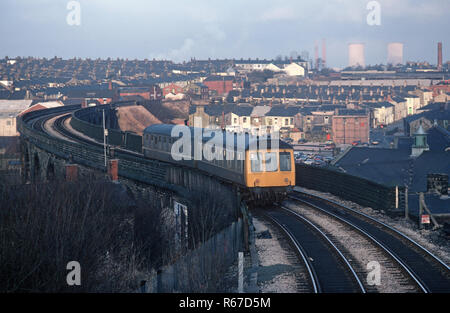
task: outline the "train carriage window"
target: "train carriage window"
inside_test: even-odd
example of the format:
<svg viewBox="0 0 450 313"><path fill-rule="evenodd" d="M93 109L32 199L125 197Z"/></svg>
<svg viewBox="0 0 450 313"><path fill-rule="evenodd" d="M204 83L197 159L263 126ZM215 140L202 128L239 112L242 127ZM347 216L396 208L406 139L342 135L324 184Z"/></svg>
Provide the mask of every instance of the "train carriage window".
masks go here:
<svg viewBox="0 0 450 313"><path fill-rule="evenodd" d="M283 171L291 171L291 156L290 152L281 152L280 155L280 170Z"/></svg>
<svg viewBox="0 0 450 313"><path fill-rule="evenodd" d="M237 168L239 172L243 172L243 161L239 160L234 161L236 162L236 168Z"/></svg>
<svg viewBox="0 0 450 313"><path fill-rule="evenodd" d="M265 158L264 162L265 166L265 171L268 172L276 172L278 169L278 164L277 153L273 152L266 152L265 154Z"/></svg>
<svg viewBox="0 0 450 313"><path fill-rule="evenodd" d="M250 153L251 169L252 172L261 172L263 171L262 166L262 153Z"/></svg>

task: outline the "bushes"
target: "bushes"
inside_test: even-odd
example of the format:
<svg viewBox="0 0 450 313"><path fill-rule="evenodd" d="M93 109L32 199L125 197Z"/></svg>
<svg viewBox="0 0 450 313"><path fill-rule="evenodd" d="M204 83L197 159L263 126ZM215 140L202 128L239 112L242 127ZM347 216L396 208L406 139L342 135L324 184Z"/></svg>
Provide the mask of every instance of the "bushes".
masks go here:
<svg viewBox="0 0 450 313"><path fill-rule="evenodd" d="M120 186L103 182L96 182L87 180L77 183L58 182L46 184L23 185L12 187L0 187L0 281L0 292L107 292L132 291L138 288L136 278L143 263L143 258L139 256L133 233L134 221L133 203L129 199ZM66 282L66 264L71 261L78 261L81 266L81 286L68 286Z"/></svg>
<svg viewBox="0 0 450 313"><path fill-rule="evenodd" d="M174 218L170 195L149 188L138 198L133 197L122 185L86 178L76 182L66 182L56 181L48 183L8 186L0 184L0 292L136 292L139 280L147 280L152 277L151 271L176 262L187 252L176 244ZM189 200L189 242L186 247L195 249L236 220L235 199L229 194L218 194L213 198L203 192L193 191ZM213 251L204 251L200 258L194 259L189 268L185 268L178 275L188 280L182 283L190 287L190 291L211 291L217 288L226 267L221 255L215 255ZM66 268L69 261L78 261L81 266L81 286L67 286L66 277L69 272Z"/></svg>

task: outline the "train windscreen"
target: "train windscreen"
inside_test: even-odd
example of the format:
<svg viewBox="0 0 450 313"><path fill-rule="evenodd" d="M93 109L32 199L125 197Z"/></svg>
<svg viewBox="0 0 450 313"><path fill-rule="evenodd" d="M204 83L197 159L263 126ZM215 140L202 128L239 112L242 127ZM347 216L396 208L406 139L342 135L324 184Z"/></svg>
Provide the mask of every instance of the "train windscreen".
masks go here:
<svg viewBox="0 0 450 313"><path fill-rule="evenodd" d="M254 172L262 172L262 153L250 153L251 167L251 171Z"/></svg>
<svg viewBox="0 0 450 313"><path fill-rule="evenodd" d="M265 155L265 171L268 172L275 172L278 170L278 166L277 153L273 152L266 152Z"/></svg>
<svg viewBox="0 0 450 313"><path fill-rule="evenodd" d="M291 156L290 152L280 152L280 170L283 171L291 171Z"/></svg>

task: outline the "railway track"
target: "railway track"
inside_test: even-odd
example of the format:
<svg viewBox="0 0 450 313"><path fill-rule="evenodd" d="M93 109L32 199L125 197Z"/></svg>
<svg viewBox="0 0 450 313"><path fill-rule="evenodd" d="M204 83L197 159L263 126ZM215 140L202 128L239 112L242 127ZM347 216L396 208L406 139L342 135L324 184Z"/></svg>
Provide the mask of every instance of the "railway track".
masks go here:
<svg viewBox="0 0 450 313"><path fill-rule="evenodd" d="M88 145L92 145L103 149L103 143L100 143L94 140L88 139L82 136L80 136L72 132L65 127L65 123L67 119L71 117L71 114L67 114L61 116L54 121L52 128L57 132L63 136L71 139L78 142ZM143 154L116 147L115 150L123 154L135 157L143 157Z"/></svg>
<svg viewBox="0 0 450 313"><path fill-rule="evenodd" d="M323 198L303 192L295 191L289 198L325 214L339 222L344 223L370 240L389 255L415 283L421 292L428 293L444 293L450 291L450 270L448 266L425 248L412 239L393 228L369 216L328 199Z"/></svg>
<svg viewBox="0 0 450 313"><path fill-rule="evenodd" d="M74 133L65 127L65 121L71 117L71 111L68 112L61 112L53 114L38 117L28 121L32 126L32 128L40 132L52 135L45 127L46 122L53 118L57 117L51 126L53 130L62 136L73 141L83 144L97 147L103 149L103 144L86 138L75 133ZM142 157L142 154L126 150L127 149L116 148L116 152L117 151L123 154L135 157Z"/></svg>
<svg viewBox="0 0 450 313"><path fill-rule="evenodd" d="M280 206L277 206L272 209L265 211L264 215L287 236L298 255L299 259L304 265L307 271L311 288L314 293L365 293L366 291L363 284L357 275L351 264L337 246L317 227L307 219L292 211Z"/></svg>

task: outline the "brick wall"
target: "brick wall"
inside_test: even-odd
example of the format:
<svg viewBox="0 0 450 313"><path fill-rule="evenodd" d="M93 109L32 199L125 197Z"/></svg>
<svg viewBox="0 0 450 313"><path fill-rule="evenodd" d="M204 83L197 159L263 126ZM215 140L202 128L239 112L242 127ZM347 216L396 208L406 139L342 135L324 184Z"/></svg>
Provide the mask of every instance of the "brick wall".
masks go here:
<svg viewBox="0 0 450 313"><path fill-rule="evenodd" d="M340 144L350 144L354 141L360 141L363 143L369 143L369 132L370 128L369 123L369 116L334 116L332 119L332 126L333 142Z"/></svg>
<svg viewBox="0 0 450 313"><path fill-rule="evenodd" d="M226 93L232 90L233 90L233 81L229 80L224 80L226 81L206 81L202 82L210 89L208 90L216 90L219 95L222 94Z"/></svg>

